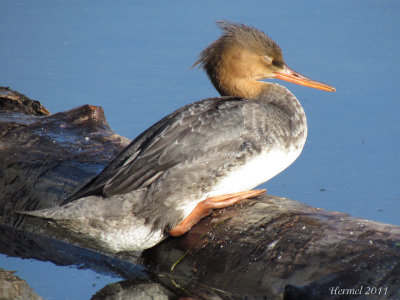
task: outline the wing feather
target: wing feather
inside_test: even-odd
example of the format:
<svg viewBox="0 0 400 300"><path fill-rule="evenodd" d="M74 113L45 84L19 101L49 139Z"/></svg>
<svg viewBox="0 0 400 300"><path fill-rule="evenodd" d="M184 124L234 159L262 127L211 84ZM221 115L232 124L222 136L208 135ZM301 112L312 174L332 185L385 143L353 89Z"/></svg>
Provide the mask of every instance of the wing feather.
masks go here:
<svg viewBox="0 0 400 300"><path fill-rule="evenodd" d="M90 195L101 195L108 196L126 193L149 185L163 173L170 168L186 161L191 157L201 155L208 151L214 151L218 145L231 144L235 142L239 143L238 139L242 134L244 118L241 108L243 104L243 99L235 97L222 97L205 99L185 106L172 113L153 125L134 140L97 176L70 197L65 200L62 204Z"/></svg>

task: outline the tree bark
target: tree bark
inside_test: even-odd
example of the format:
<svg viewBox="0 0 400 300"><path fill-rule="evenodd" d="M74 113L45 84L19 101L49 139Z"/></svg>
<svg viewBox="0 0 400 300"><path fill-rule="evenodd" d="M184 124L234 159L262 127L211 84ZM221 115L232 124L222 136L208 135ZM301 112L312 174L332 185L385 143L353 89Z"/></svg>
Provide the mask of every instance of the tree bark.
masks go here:
<svg viewBox="0 0 400 300"><path fill-rule="evenodd" d="M134 275L129 271L133 263L143 265L161 285L175 291L180 295L191 295L196 298L213 299L334 299L400 299L400 227L357 218L344 214L311 207L289 199L270 195L266 195L253 200L247 200L238 205L217 211L201 221L182 237L168 239L156 246L143 252L140 257L130 253L121 253L115 257L105 254L98 254L97 265L111 270L128 278ZM67 254L61 250L55 256L51 249L43 249L41 239L59 239L88 249L92 246L80 242L66 232L49 231L49 227L44 220L23 217L12 211L40 209L57 205L70 193L95 175L128 144L129 140L114 133L107 124L102 108L86 105L66 112L45 116L26 115L31 111L24 109L20 112L7 103L7 110L0 110L0 221L3 225L0 234L3 243L21 243L20 247L12 250L2 247L1 251L10 255L62 261ZM0 103L10 90L0 89ZM109 299L100 292L95 299ZM24 236L17 241L15 231L19 232ZM70 255L67 261L72 263L76 257ZM27 235L28 239L37 241L26 245ZM78 257L96 257L80 253ZM105 264L105 257L114 263ZM117 287L123 290L128 284ZM93 268L96 263L88 264ZM79 251L97 251L97 249Z"/></svg>

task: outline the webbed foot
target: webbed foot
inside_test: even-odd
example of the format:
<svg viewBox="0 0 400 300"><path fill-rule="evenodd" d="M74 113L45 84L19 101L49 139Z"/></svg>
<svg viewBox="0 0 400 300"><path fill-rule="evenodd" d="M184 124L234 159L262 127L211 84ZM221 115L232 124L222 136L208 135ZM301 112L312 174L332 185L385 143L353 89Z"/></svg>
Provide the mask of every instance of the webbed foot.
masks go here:
<svg viewBox="0 0 400 300"><path fill-rule="evenodd" d="M254 197L263 194L267 190L263 189L261 190L255 190L245 191L229 194L218 196L211 197L204 200L197 204L193 211L182 221L176 226L169 231L170 235L175 236L179 236L185 233L201 219L211 213L213 209L224 208L232 205L242 200Z"/></svg>

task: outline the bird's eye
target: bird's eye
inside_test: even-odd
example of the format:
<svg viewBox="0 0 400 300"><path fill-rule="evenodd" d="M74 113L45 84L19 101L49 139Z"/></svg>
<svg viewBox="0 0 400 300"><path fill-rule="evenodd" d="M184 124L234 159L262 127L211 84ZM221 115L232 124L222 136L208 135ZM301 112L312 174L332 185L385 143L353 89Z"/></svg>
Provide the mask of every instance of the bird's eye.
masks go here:
<svg viewBox="0 0 400 300"><path fill-rule="evenodd" d="M272 65L276 67L281 68L285 66L285 64L283 60L279 59L275 59L272 61Z"/></svg>

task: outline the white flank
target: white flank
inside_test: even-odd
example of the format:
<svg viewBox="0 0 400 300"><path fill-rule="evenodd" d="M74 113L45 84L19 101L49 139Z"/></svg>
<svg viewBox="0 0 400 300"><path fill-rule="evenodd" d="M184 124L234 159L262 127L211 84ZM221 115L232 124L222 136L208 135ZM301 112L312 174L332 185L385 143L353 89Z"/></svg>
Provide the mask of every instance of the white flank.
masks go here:
<svg viewBox="0 0 400 300"><path fill-rule="evenodd" d="M284 170L296 160L302 151L302 146L298 149L289 149L288 151L280 150L272 150L255 157L237 169L229 173L227 177L224 178L206 194L202 198L192 202L191 204L183 208L187 217L199 202L209 197L244 191L250 190L261 184L266 182Z"/></svg>
<svg viewBox="0 0 400 300"><path fill-rule="evenodd" d="M293 163L300 154L302 149L293 150L286 151L280 150L272 150L255 157L245 164L236 170L232 172L215 186L212 191L208 193L208 197L230 193L232 193L249 190L269 180L281 172Z"/></svg>

